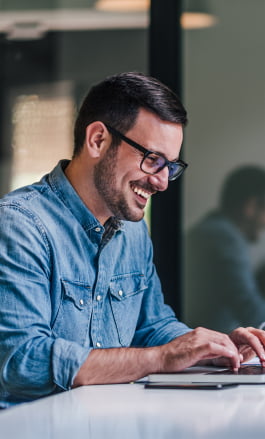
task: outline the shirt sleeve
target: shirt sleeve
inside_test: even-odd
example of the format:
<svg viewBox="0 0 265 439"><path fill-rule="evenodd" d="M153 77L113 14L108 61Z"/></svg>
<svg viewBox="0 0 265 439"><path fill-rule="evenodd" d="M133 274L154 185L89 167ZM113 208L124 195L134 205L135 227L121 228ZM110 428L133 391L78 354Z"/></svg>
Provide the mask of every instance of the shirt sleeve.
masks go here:
<svg viewBox="0 0 265 439"><path fill-rule="evenodd" d="M1 206L0 212L1 216L0 241L0 294L1 298L0 317L0 360L1 368L0 383L1 393L7 395L12 399L30 399L45 395L65 389L69 389L78 370L90 351L75 343L62 338L54 338L50 327L51 313L50 279L52 275L49 244L41 221L21 206L13 204L6 206Z"/></svg>
<svg viewBox="0 0 265 439"><path fill-rule="evenodd" d="M133 342L133 346L158 346L169 342L175 338L192 330L189 327L177 319L171 307L165 304L160 281L153 263L153 249L151 241L147 232L145 233L146 239L145 245L146 253L145 260L147 284L147 288L144 295L135 335Z"/></svg>

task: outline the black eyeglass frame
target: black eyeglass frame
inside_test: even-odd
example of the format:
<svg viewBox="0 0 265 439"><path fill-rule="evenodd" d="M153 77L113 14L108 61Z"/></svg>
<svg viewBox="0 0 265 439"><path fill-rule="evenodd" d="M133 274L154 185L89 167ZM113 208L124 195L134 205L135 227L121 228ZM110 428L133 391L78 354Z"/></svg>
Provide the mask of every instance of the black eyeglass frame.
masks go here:
<svg viewBox="0 0 265 439"><path fill-rule="evenodd" d="M105 124L106 127L111 134L113 134L121 139L131 146L135 148L144 154L143 158L140 164L140 169L145 173L150 175L154 175L158 173L167 166L169 171L168 180L173 181L182 175L182 174L189 165L182 160L172 161L167 160L161 153L149 150L139 144L126 136L119 131L107 124ZM154 172L149 172L142 169L142 165L144 161L150 154L154 154L158 156L163 158L164 164ZM173 171L173 177L170 177L170 171L176 169L176 165L180 167L179 174L174 175Z"/></svg>

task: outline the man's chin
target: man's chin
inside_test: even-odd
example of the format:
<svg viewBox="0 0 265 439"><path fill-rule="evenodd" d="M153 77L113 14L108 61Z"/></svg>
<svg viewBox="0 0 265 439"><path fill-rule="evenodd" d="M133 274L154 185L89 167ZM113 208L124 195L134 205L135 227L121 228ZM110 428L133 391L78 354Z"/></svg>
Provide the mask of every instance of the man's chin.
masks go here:
<svg viewBox="0 0 265 439"><path fill-rule="evenodd" d="M137 222L141 221L144 217L144 209L140 209L136 212L128 212L122 217L124 218L119 218L126 221Z"/></svg>
<svg viewBox="0 0 265 439"><path fill-rule="evenodd" d="M135 216L137 215L131 215L125 219L124 220L126 221L137 222L141 221L144 217L144 213L143 215L139 216L141 215Z"/></svg>

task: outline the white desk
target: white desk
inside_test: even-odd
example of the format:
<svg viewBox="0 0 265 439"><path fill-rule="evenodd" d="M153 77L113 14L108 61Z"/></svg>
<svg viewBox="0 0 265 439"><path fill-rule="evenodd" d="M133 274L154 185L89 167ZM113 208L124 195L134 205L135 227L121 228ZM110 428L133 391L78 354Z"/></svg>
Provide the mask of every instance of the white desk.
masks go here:
<svg viewBox="0 0 265 439"><path fill-rule="evenodd" d="M41 399L32 403L25 404L0 412L0 439L121 439L195 439L199 438L208 439L265 439L265 385L249 385L223 390L180 390L144 389L143 384L128 384L124 385L94 386L80 388L54 396Z"/></svg>

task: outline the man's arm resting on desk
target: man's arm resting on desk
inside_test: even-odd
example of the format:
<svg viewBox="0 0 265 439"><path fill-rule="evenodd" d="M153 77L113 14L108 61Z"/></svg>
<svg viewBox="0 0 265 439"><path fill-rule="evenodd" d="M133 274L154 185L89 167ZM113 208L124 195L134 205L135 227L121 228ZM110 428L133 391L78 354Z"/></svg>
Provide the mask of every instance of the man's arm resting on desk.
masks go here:
<svg viewBox="0 0 265 439"><path fill-rule="evenodd" d="M129 382L138 379L148 374L158 372L168 372L179 371L197 363L202 360L224 357L227 359L232 368L237 369L240 365L241 357L239 351L240 346L250 346L257 355L264 360L265 333L261 331L257 334L250 333L249 329L242 329L234 331L233 337L237 342L237 347L230 337L224 334L203 328L198 328L183 335L164 345L155 347L143 348L119 348L101 349L93 350L89 355L79 370L74 380L73 387L82 385Z"/></svg>

